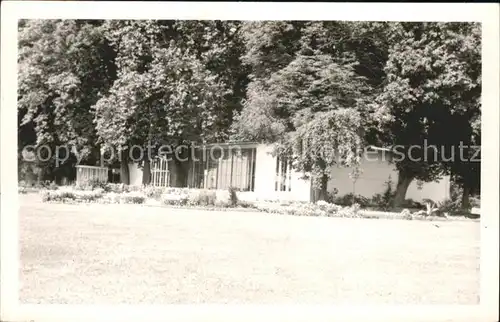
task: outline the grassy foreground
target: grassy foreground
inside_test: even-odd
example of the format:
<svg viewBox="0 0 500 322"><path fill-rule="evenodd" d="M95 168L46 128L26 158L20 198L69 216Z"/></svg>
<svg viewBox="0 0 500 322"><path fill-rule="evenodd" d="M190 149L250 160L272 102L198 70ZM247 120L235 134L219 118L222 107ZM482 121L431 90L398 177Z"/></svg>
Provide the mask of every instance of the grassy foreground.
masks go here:
<svg viewBox="0 0 500 322"><path fill-rule="evenodd" d="M41 203L38 195L21 195L20 222L21 262L21 301L27 303L111 304L118 303L153 303L158 304L181 303L272 303L367 304L477 304L479 291L479 223L474 221L453 221L436 223L427 221L378 220L270 215L265 213L227 211L221 212L147 207L138 205L62 204Z"/></svg>

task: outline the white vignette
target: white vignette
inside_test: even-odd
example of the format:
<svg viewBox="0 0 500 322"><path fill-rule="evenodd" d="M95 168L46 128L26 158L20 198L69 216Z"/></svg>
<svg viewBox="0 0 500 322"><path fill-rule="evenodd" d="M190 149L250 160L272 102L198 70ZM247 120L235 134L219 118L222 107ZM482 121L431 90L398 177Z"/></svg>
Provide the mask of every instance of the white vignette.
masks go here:
<svg viewBox="0 0 500 322"><path fill-rule="evenodd" d="M431 321L496 321L498 306L499 236L498 231L499 197L499 73L499 6L495 4L449 3L329 3L183 2L133 2L31 1L3 1L1 11L1 108L0 121L1 139L0 170L1 242L0 309L2 321L80 321L109 320L130 321L144 320L148 321L171 320L177 321L210 320L218 321L227 320L331 321L335 318L344 321L360 320ZM482 183L481 254L481 288L479 305L396 305L379 306L265 305L127 305L111 306L89 305L31 305L19 303L19 261L17 173L17 120L16 116L17 84L17 20L27 19L193 19L252 20L320 20L425 21L477 21L482 23L482 171L481 175Z"/></svg>

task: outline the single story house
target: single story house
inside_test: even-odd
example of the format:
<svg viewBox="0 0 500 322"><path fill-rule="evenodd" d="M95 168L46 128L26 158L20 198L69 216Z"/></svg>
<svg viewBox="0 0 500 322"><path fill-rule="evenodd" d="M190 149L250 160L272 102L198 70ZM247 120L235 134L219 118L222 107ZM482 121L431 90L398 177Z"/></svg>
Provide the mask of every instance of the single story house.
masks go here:
<svg viewBox="0 0 500 322"><path fill-rule="evenodd" d="M312 201L314 195L310 179L304 179L302 174L292 169L286 161L272 155L273 145L245 142L206 145L194 150L193 157L187 161L179 162L160 157L156 158L151 165L151 183L156 186L181 187L213 189L225 189L233 187L239 190L240 198L252 200L285 200ZM328 186L329 193L337 189L339 196L351 193L358 194L368 198L385 190L385 184L390 178L394 189L397 182L398 174L394 166L387 159L387 149L371 147L362 159L360 167L361 172L354 183L350 175L352 169L340 167L333 169ZM405 196L419 202L425 199L431 199L437 202L449 198L450 181L448 176L438 182L422 183L416 181L412 182ZM137 163L129 164L130 185L142 185L142 169Z"/></svg>

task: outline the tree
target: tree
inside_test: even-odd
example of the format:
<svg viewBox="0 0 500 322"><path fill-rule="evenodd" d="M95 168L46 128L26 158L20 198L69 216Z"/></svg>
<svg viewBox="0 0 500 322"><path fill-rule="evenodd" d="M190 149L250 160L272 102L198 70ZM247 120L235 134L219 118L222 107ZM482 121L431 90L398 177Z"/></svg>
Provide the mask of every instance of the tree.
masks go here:
<svg viewBox="0 0 500 322"><path fill-rule="evenodd" d="M92 123L93 115L90 108L100 97L100 92L109 87L115 75L112 52L99 27L103 21L69 20L30 20L19 22L19 94L18 107L20 118L20 145L34 144L37 148L46 145L50 150L52 157L49 161L37 163L43 168L41 175L49 179L60 178L59 174L73 168L77 158L92 163L99 159L99 149L96 143L96 134ZM64 166L56 167L54 160L56 147L62 145L73 150L72 157Z"/></svg>
<svg viewBox="0 0 500 322"><path fill-rule="evenodd" d="M387 77L383 91L378 98L379 105L390 110L392 121L387 123L382 141L399 149L398 154L402 157L395 161L399 174L394 205L400 205L412 180L432 181L440 178L443 174L450 173L455 177L462 177L463 185L469 187L474 179L467 179L471 173L477 173L478 169L455 158L452 162L443 160L444 155L452 149L457 149L460 142L470 143L474 138L471 123L479 119L480 79L480 30L478 25L466 23L399 23L392 26L389 38L391 45L385 70Z"/></svg>
<svg viewBox="0 0 500 322"><path fill-rule="evenodd" d="M252 82L249 86L243 112L237 117L234 127L236 133L235 138L270 142L276 143L276 154L287 156L296 170L311 174L314 186L319 189L319 199L326 198L327 182L331 175L333 166L354 166L359 163L361 149L364 142L364 129L381 116L370 104L372 93L366 78L356 72L357 61L354 54L336 49L325 45L332 37L331 32L336 29L325 23L304 23L270 22L268 23L253 23L251 29L245 37L247 46L246 62L251 63L254 72L251 76ZM290 37L298 38L297 45L287 46L285 41L290 41ZM269 31L265 38L262 30Z"/></svg>
<svg viewBox="0 0 500 322"><path fill-rule="evenodd" d="M113 21L106 26L110 40L117 51L118 78L107 96L100 100L95 106L97 130L102 141L113 147L137 145L144 147L150 145L157 148L161 145L169 145L174 149L181 144L211 140L221 140L225 138L229 126L220 121L231 111L223 104L235 99L231 97L231 87L236 85L227 83L237 73L221 72L221 63L216 67L216 52L224 51L217 47L222 41L207 50L205 46L213 35L207 25L200 35L199 25L181 22L163 21ZM149 156L144 155L144 169L143 184L149 183ZM208 37L206 42L199 42L197 47L195 41L204 35ZM122 164L127 168L128 161L124 157ZM232 53L221 57L235 55ZM183 166L178 164L180 171Z"/></svg>

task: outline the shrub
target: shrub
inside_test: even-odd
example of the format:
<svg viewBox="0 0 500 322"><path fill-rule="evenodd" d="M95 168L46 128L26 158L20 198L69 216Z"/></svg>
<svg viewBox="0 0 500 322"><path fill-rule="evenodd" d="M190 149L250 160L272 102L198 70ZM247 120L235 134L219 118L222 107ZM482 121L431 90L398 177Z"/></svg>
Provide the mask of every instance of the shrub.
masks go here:
<svg viewBox="0 0 500 322"><path fill-rule="evenodd" d="M104 190L101 188L96 190L88 191L78 191L74 193L75 199L76 199L83 202L94 202L102 198Z"/></svg>
<svg viewBox="0 0 500 322"><path fill-rule="evenodd" d="M335 201L337 197L338 193L338 189L337 188L333 188L333 191L327 192L327 196L326 201L329 203L335 203Z"/></svg>
<svg viewBox="0 0 500 322"><path fill-rule="evenodd" d="M44 181L40 184L42 188L49 190L57 190L59 188L57 184L53 181Z"/></svg>
<svg viewBox="0 0 500 322"><path fill-rule="evenodd" d="M405 199L401 206L404 208L421 209L425 207L422 203L415 201L412 199Z"/></svg>
<svg viewBox="0 0 500 322"><path fill-rule="evenodd" d="M437 213L440 215L463 216L470 216L470 210L466 209L463 209L461 204L461 200L457 200L447 199L443 201L438 203L437 204L436 206L438 209Z"/></svg>
<svg viewBox="0 0 500 322"><path fill-rule="evenodd" d="M359 195L355 195L351 193L335 198L334 202L332 203L339 205L346 206L350 206L354 204L358 204L362 207L366 207L370 205L370 200L367 198L363 196Z"/></svg>
<svg viewBox="0 0 500 322"><path fill-rule="evenodd" d="M144 193L147 198L152 198L157 200L160 199L163 192L163 188L149 185L150 186L145 186L143 190Z"/></svg>
<svg viewBox="0 0 500 322"><path fill-rule="evenodd" d="M121 195L118 193L112 192L108 192L110 193L106 193L103 197L104 201L108 203L117 204L121 202Z"/></svg>
<svg viewBox="0 0 500 322"><path fill-rule="evenodd" d="M26 187L22 186L19 186L18 189L18 193L21 194L26 194L27 192Z"/></svg>
<svg viewBox="0 0 500 322"><path fill-rule="evenodd" d="M129 192L129 187L126 185L122 183L109 183L105 186L109 189L109 192L118 193Z"/></svg>
<svg viewBox="0 0 500 322"><path fill-rule="evenodd" d="M125 193L120 196L120 199L122 203L131 204L142 204L145 202L146 198L144 195L138 193L132 192L128 192L130 193Z"/></svg>
<svg viewBox="0 0 500 322"><path fill-rule="evenodd" d="M239 200L238 201L236 205L237 206L243 208L254 208L255 206L255 204L249 201Z"/></svg>
<svg viewBox="0 0 500 322"><path fill-rule="evenodd" d="M236 194L236 190L231 188L230 188L226 190L216 190L215 192L216 196L215 205L219 207L235 207L238 203L238 198Z"/></svg>
<svg viewBox="0 0 500 322"><path fill-rule="evenodd" d="M161 202L166 205L186 205L188 202L189 197L188 193L173 189L168 189L166 192L161 195Z"/></svg>
<svg viewBox="0 0 500 322"><path fill-rule="evenodd" d="M385 188L383 192L378 194L374 195L369 202L370 205L378 210L387 211L392 207L392 205L395 195L395 191L393 191L392 186L392 181L390 177L389 178L384 184Z"/></svg>
<svg viewBox="0 0 500 322"><path fill-rule="evenodd" d="M229 195L229 201L231 206L236 206L238 202L237 190L233 187L231 187L228 189Z"/></svg>
<svg viewBox="0 0 500 322"><path fill-rule="evenodd" d="M75 190L81 190L85 191L98 189L102 189L106 192L112 191L108 183L100 181L101 180L95 179L91 179L89 180L85 180L78 182L74 185Z"/></svg>
<svg viewBox="0 0 500 322"><path fill-rule="evenodd" d="M73 200L77 199L73 191L69 190L47 190L42 192L42 201L47 202L53 201L60 202L65 202L69 200Z"/></svg>
<svg viewBox="0 0 500 322"><path fill-rule="evenodd" d="M471 207L475 207L480 208L480 198L479 196L475 196L470 198L470 203Z"/></svg>
<svg viewBox="0 0 500 322"><path fill-rule="evenodd" d="M287 205L280 205L276 203L263 203L255 204L254 207L259 210L270 213L275 213L291 215L308 216L316 216L339 217L360 217L359 211L360 207L359 205L355 204L349 207L344 207L323 201L318 201L317 203L299 202L291 202Z"/></svg>
<svg viewBox="0 0 500 322"><path fill-rule="evenodd" d="M188 204L194 206L214 206L216 203L217 198L216 191L210 190L200 190L194 189L192 190L191 190L188 196Z"/></svg>
<svg viewBox="0 0 500 322"><path fill-rule="evenodd" d="M401 217L404 219L411 220L413 219L413 217L411 213L408 209L404 209L401 213Z"/></svg>

